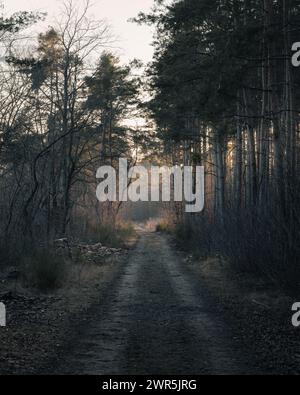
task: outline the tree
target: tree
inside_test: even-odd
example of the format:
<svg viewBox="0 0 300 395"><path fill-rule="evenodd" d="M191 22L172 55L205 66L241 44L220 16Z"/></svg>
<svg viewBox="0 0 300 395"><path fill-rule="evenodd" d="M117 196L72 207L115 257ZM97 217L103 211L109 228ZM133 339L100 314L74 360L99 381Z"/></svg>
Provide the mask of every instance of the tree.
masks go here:
<svg viewBox="0 0 300 395"><path fill-rule="evenodd" d="M207 233L214 236L201 235L211 246L235 256L240 265L243 260L249 265L256 265L259 260L263 269L266 263L262 241L281 245L282 251L268 247L272 252L272 259L281 267L283 261L292 271L296 264L298 253L296 249L299 206L295 199L299 192L296 163L299 155L299 141L297 130L299 99L296 87L300 79L290 61L290 49L297 38L297 25L300 19L299 9L293 0L272 1L266 0L263 7L255 0L240 1L214 0L182 0L171 2L157 1L152 13L139 15L136 22L154 24L156 28L154 59L147 73L154 95L147 105L156 123L158 136L164 141L166 152L172 151L172 146L176 148L176 156L170 156L169 161L189 164L194 158L194 164L204 164L206 168L206 210L204 214L185 217L189 223L195 221L195 229L210 229Z"/></svg>

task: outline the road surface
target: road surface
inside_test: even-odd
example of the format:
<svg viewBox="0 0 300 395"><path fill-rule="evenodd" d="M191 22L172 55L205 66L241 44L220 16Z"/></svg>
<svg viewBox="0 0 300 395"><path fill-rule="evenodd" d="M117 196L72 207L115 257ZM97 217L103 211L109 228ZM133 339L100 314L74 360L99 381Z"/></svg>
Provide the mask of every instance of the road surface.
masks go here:
<svg viewBox="0 0 300 395"><path fill-rule="evenodd" d="M66 374L193 374L236 374L251 373L239 350L239 346L218 311L216 304L208 295L198 279L170 246L167 237L158 233L141 231L141 236L122 272L111 286L107 296L93 312L93 317L83 323L80 335L58 364L55 373Z"/></svg>

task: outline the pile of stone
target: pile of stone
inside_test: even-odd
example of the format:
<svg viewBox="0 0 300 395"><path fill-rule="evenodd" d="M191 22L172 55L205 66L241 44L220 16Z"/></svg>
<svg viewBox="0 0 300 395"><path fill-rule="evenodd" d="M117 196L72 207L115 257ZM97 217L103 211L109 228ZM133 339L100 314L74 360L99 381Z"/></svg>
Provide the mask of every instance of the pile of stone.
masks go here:
<svg viewBox="0 0 300 395"><path fill-rule="evenodd" d="M108 258L116 257L122 254L123 250L119 248L113 248L104 246L100 243L92 244L84 244L64 238L62 239L58 239L53 241L54 248L57 253L61 255L67 256L73 260L78 260L79 257L83 262L97 263L101 263Z"/></svg>

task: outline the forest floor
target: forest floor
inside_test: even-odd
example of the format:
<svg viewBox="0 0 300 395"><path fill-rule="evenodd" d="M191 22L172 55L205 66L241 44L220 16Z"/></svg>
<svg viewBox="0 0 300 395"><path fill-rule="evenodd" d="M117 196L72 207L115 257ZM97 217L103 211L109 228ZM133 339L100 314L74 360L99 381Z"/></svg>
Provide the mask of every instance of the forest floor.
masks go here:
<svg viewBox="0 0 300 395"><path fill-rule="evenodd" d="M291 299L262 289L251 281L235 277L217 260L193 261L183 253L176 250L170 237L140 228L138 241L129 253L102 266L90 266L79 285L74 285L49 295L22 294L18 292L6 301L8 316L7 328L0 328L0 373L41 374L232 374L298 373L298 359L297 330L291 326Z"/></svg>
<svg viewBox="0 0 300 395"><path fill-rule="evenodd" d="M4 271L0 271L0 301L6 304L7 327L0 327L0 374L37 374L45 365L54 360L74 333L80 322L85 322L89 310L95 305L101 303L107 289L119 274L121 269L127 261L128 251L136 240L130 240L127 247L123 250L121 255L109 257L96 263L88 262L76 264L69 262L67 270L68 274L63 287L47 293L43 293L35 289L23 286L21 281L10 278L9 273L16 268L8 268Z"/></svg>

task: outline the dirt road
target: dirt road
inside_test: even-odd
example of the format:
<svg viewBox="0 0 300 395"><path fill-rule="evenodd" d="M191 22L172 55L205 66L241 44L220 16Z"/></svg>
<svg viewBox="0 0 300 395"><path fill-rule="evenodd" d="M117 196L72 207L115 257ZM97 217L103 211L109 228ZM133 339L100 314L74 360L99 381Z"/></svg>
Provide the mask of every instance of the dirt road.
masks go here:
<svg viewBox="0 0 300 395"><path fill-rule="evenodd" d="M216 305L206 293L198 279L172 250L165 235L141 230L141 237L122 272L110 287L106 296L99 304L89 319L81 323L80 338L75 340L52 373L69 374L236 374L251 373L250 368L240 355L239 346L219 313Z"/></svg>

